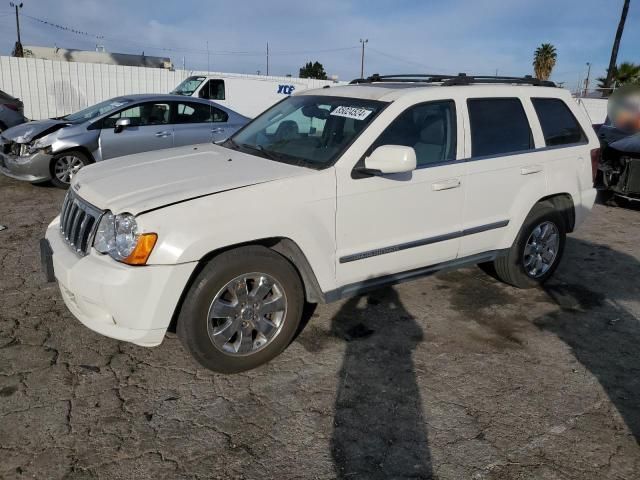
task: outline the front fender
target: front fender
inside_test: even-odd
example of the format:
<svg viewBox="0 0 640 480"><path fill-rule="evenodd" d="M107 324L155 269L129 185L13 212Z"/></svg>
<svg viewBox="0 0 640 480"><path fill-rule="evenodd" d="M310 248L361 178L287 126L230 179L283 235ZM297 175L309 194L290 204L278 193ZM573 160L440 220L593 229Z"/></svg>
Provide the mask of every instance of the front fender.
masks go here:
<svg viewBox="0 0 640 480"><path fill-rule="evenodd" d="M199 261L215 251L239 244L258 243L265 239L288 238L298 246L308 261L321 289L325 291L333 289L335 285L335 177L333 169L328 169L316 175L298 177L260 184L211 195L176 204L141 214L137 219L141 231L158 233L158 241L149 259L149 264L174 264Z"/></svg>

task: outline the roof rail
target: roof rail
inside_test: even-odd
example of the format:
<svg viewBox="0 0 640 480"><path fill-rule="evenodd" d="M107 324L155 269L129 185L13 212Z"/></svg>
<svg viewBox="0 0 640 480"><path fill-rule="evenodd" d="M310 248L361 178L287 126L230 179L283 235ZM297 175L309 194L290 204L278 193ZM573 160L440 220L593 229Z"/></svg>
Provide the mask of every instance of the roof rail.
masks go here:
<svg viewBox="0 0 640 480"><path fill-rule="evenodd" d="M482 84L522 84L538 86L556 87L555 83L551 81L538 79L528 75L523 77L467 75L466 73L460 73L456 75L430 74L410 74L384 75L374 74L367 78L360 78L352 80L349 84L365 84L391 82L394 83L401 82L424 83L439 83L444 86Z"/></svg>

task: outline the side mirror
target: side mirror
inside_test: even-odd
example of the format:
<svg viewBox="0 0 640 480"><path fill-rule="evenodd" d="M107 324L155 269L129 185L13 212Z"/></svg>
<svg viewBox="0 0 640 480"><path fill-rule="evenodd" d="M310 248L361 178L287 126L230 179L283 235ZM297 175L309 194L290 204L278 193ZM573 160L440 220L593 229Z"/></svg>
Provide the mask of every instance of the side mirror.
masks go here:
<svg viewBox="0 0 640 480"><path fill-rule="evenodd" d="M416 157L414 149L410 147L398 145L382 145L374 150L370 156L364 159L364 169L361 169L362 173L368 173L373 175L405 173L410 172L416 169Z"/></svg>
<svg viewBox="0 0 640 480"><path fill-rule="evenodd" d="M131 121L130 118L120 118L116 121L114 129L114 133L119 133L123 130L131 125Z"/></svg>

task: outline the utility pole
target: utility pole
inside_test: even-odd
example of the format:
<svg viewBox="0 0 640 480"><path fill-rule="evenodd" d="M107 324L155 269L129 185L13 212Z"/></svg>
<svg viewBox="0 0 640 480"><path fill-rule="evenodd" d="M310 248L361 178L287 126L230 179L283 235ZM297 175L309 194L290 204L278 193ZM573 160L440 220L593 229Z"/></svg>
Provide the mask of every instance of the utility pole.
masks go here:
<svg viewBox="0 0 640 480"><path fill-rule="evenodd" d="M269 76L269 45L267 41L266 46L266 75Z"/></svg>
<svg viewBox="0 0 640 480"><path fill-rule="evenodd" d="M368 43L368 39L360 39L360 43L362 44L361 61L361 67L360 78L364 78L364 58L365 48L365 44Z"/></svg>
<svg viewBox="0 0 640 480"><path fill-rule="evenodd" d="M10 1L10 6L15 8L16 25L17 33L17 41L15 45L14 52L14 57L24 57L23 47L21 43L20 31L19 16L19 9L22 9L23 5L22 2L18 4Z"/></svg>
<svg viewBox="0 0 640 480"><path fill-rule="evenodd" d="M615 70L617 61L617 57L620 43L626 20L627 15L629 8L630 0L625 0L622 11L621 16L614 41L613 45L608 69L605 83L605 87L607 88L611 87L611 83L613 79L614 70Z"/></svg>
<svg viewBox="0 0 640 480"><path fill-rule="evenodd" d="M207 39L206 43L207 55L207 73L210 73L210 60L209 47L209 43Z"/></svg>
<svg viewBox="0 0 640 480"><path fill-rule="evenodd" d="M583 97L586 97L588 93L588 91L590 76L591 64L592 63L588 62L586 64L588 67L587 75L585 80L584 87Z"/></svg>

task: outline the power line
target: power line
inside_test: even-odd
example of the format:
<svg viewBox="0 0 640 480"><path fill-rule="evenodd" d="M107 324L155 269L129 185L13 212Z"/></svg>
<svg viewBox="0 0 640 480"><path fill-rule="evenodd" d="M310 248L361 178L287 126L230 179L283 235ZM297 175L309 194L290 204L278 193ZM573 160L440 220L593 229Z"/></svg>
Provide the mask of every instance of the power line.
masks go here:
<svg viewBox="0 0 640 480"><path fill-rule="evenodd" d="M433 71L441 70L445 70L447 69L436 68L438 67L429 66L413 60L395 55L390 54L369 46L369 50L373 51L379 54L388 58L407 63L422 67L428 70L435 70Z"/></svg>
<svg viewBox="0 0 640 480"><path fill-rule="evenodd" d="M83 36L109 40L119 42L125 41L129 45L148 50L155 50L167 52L184 53L189 53L201 55L245 56L264 56L264 51L214 51L206 49L202 50L179 47L165 47L145 45L130 41L121 37L113 37L96 34L80 30L44 19L24 14L23 16L32 20L56 29ZM283 51L279 52L270 50L269 55L274 56L300 55L326 53L343 51L355 49L360 47L341 47L324 49L300 51Z"/></svg>

